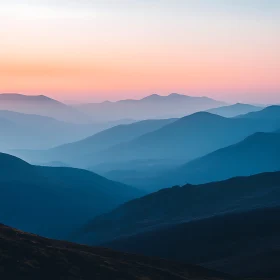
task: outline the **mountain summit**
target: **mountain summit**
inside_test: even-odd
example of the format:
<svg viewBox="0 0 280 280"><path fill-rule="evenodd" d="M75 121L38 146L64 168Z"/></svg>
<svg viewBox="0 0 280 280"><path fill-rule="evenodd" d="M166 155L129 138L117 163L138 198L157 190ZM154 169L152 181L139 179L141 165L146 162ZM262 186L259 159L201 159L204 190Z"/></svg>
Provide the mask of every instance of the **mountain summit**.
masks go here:
<svg viewBox="0 0 280 280"><path fill-rule="evenodd" d="M44 95L36 95L32 96L15 93L4 93L0 95L0 110L7 110L12 111L29 114L33 114L51 117L55 118L59 120L73 122L78 123L82 123L89 122L89 118L84 114L69 106L63 103L51 98Z"/></svg>

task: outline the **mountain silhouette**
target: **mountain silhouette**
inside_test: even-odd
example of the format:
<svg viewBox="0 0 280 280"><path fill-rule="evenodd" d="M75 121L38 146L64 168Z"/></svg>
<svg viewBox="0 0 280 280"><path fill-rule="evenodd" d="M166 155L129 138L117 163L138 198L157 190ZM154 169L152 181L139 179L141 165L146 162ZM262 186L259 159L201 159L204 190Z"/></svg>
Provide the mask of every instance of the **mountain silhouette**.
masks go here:
<svg viewBox="0 0 280 280"><path fill-rule="evenodd" d="M180 224L168 226L162 228L110 242L103 245L107 247L122 251L163 258L175 261L190 262L230 274L236 276L249 278L258 277L262 279L278 279L280 272L279 264L280 244L280 223L279 221L280 209L279 203L277 207L263 208L254 209L246 212L228 213L204 219L200 219Z"/></svg>
<svg viewBox="0 0 280 280"><path fill-rule="evenodd" d="M59 238L69 238L69 234L76 230L76 229L95 215L105 212L131 199L142 195L142 192L123 184L111 181L91 172L84 170L69 168L41 167L31 165L15 157L5 154L0 154L0 194L1 198L0 211L0 220L6 224L28 231L43 235L43 236Z"/></svg>
<svg viewBox="0 0 280 280"><path fill-rule="evenodd" d="M16 111L16 112L46 116L55 118L59 120L70 122L81 123L86 123L90 122L90 118L85 115L72 107L53 99L43 95L38 95L32 96L14 93L6 93L0 94L0 110Z"/></svg>
<svg viewBox="0 0 280 280"><path fill-rule="evenodd" d="M263 109L264 108L248 104L236 103L236 104L224 106L221 107L208 110L207 112L219 115L225 117L234 117L252 112L259 111Z"/></svg>
<svg viewBox="0 0 280 280"><path fill-rule="evenodd" d="M129 118L139 120L148 119L177 118L200 111L218 107L225 105L225 103L205 97L193 97L175 93L166 96L162 96L155 94L146 97L139 100L123 100L115 102L110 102L108 101L100 103L94 103L84 104L76 106L77 109L92 117L95 120L115 120Z"/></svg>
<svg viewBox="0 0 280 280"><path fill-rule="evenodd" d="M216 272L198 266L135 255L122 253L103 248L91 247L67 242L48 239L32 234L26 233L0 224L0 252L1 256L0 263L0 276L4 279L28 279L33 280L38 279L47 280L52 279L56 280L67 279L79 280L104 279L108 280L112 279L133 280L141 279L158 280L228 280L234 278L221 273Z"/></svg>
<svg viewBox="0 0 280 280"><path fill-rule="evenodd" d="M131 235L160 228L165 226L209 217L228 212L236 212L245 211L257 208L275 205L279 205L280 201L280 172L266 173L248 177L238 177L224 181L216 182L200 185L186 185L182 187L175 187L161 190L138 199L130 201L120 206L111 212L98 216L84 228L84 235L81 235L81 240L90 244L96 243L100 243L124 236Z"/></svg>

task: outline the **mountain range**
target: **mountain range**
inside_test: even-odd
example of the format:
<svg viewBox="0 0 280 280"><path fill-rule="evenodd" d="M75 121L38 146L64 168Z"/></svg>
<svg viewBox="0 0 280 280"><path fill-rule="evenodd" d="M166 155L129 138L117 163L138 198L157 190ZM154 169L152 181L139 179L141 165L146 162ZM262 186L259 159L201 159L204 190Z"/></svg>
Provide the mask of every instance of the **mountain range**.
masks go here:
<svg viewBox="0 0 280 280"><path fill-rule="evenodd" d="M217 101L206 97L195 97L174 93L167 96L162 96L155 94L151 95L139 100L124 100L113 102L108 101L100 103L93 103L78 105L75 108L91 117L93 119L97 121L104 120L110 121L111 120L117 120L127 118L138 120L149 119L177 118L200 111L206 110L226 105L224 102Z"/></svg>
<svg viewBox="0 0 280 280"><path fill-rule="evenodd" d="M242 212L269 206L279 206L280 200L280 172L265 173L247 177L238 177L223 181L210 183L199 185L186 185L182 187L177 186L165 189L128 202L120 206L112 211L94 218L89 224L84 227L80 237L82 242L86 242L90 244L98 244L118 238L135 234L154 230L169 225L176 224L210 217L221 214L233 212Z"/></svg>
<svg viewBox="0 0 280 280"><path fill-rule="evenodd" d="M177 184L182 185L188 183L203 183L220 180L242 175L250 175L268 171L275 171L280 170L280 163L278 159L279 149L279 130L273 130L280 126L280 106L273 106L265 109L263 111L255 112L255 118L251 118L252 113L236 118L224 119L227 124L226 128L221 128L221 132L229 132L224 137L238 136L240 132L236 133L231 124L237 120L251 128L248 133L249 136L244 139L240 136L240 142L236 141L231 145L219 148L207 154L203 155L185 163L180 166L172 166L167 170L156 172L134 172L128 169L126 172L117 168L101 173L106 177L145 189L151 191ZM216 143L221 145L221 138L216 129L209 132L210 125L204 130L208 130L209 135L200 140L198 127L191 135L189 130L186 132L185 141L187 149L182 146L182 154L184 154L183 150L188 151L191 146L193 152L195 152L195 139L200 145L198 151L202 151L202 141L209 142L216 137ZM186 135L193 136L194 140L193 146L188 145L189 141ZM273 131L271 132L256 132L256 131ZM252 133L254 129L256 133ZM204 128L201 128L202 133ZM251 120L253 123L249 124Z"/></svg>
<svg viewBox="0 0 280 280"><path fill-rule="evenodd" d="M59 238L67 238L80 226L87 222L93 216L103 213L110 210L128 200L143 195L143 192L123 184L111 181L91 172L84 170L69 168L41 167L31 165L15 157L5 154L0 154L0 194L1 198L0 211L0 220L4 223L16 227L20 229L50 237Z"/></svg>
<svg viewBox="0 0 280 280"><path fill-rule="evenodd" d="M155 175L150 173L142 173L127 175L127 172L115 171L104 173L105 176L111 179L123 182L148 191L156 190L174 185L183 185L188 183L195 184L199 184L223 180L238 176L248 176L264 172L280 171L280 131L273 133L264 133L258 132L235 144L215 151L178 167L161 172Z"/></svg>
<svg viewBox="0 0 280 280"><path fill-rule="evenodd" d="M96 155L96 158L100 157L104 161L119 161L141 159L180 159L186 162L199 157L216 150L238 142L242 140L246 137L256 132L270 132L279 129L280 124L279 119L267 120L268 119L236 118L227 118L204 112L200 112L179 119L172 123L152 132L141 136L127 143L120 144Z"/></svg>
<svg viewBox="0 0 280 280"><path fill-rule="evenodd" d="M280 124L279 120L274 120L245 118L227 118L205 112L200 112L178 119L156 121L147 121L140 123L135 123L125 127L117 127L108 131L103 132L78 143L74 143L47 151L22 151L15 153L15 155L32 162L55 161L61 161L69 165L93 170L97 167L103 164L103 173L118 170L118 166L124 165L129 168L126 173L135 172L142 161L145 165L150 162L149 167L153 170L158 168L158 162L160 166L171 165L177 166L199 157L203 156L218 149L237 143L255 132L270 132L280 128ZM141 126L138 134L132 130L137 130ZM104 168L107 163L108 169ZM110 144L106 148L106 143ZM67 152L63 152L65 148ZM119 135L120 130L122 135Z"/></svg>

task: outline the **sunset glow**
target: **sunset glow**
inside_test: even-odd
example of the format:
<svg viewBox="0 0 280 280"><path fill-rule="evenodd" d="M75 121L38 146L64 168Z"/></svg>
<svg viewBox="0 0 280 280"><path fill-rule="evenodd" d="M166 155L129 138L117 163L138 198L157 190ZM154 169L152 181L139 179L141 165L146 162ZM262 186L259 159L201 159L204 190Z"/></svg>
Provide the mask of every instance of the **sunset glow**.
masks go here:
<svg viewBox="0 0 280 280"><path fill-rule="evenodd" d="M130 1L126 0L68 1L46 1L42 0L32 1L0 1L0 92L18 92L28 94L45 94L61 100L81 100L88 101L115 100L125 98L139 98L151 93L165 94L176 92L192 95L206 95L228 101L248 101L264 103L280 102L280 2L276 0L239 0L233 1L223 0L176 0Z"/></svg>

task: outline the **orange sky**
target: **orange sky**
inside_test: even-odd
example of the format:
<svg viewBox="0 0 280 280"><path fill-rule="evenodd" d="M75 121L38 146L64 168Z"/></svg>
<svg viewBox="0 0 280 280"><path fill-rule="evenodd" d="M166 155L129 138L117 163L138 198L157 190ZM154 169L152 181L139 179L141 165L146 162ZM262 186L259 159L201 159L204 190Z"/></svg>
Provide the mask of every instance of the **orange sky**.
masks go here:
<svg viewBox="0 0 280 280"><path fill-rule="evenodd" d="M29 94L45 94L61 100L94 100L135 98L154 93L163 94L174 92L197 95L209 95L215 98L232 101L273 102L280 102L280 37L280 4L265 10L259 6L252 6L254 2L250 0L236 0L236 3L248 3L235 11L225 4L228 0L212 0L217 6L206 7L207 0L185 1L174 0L173 6L167 1L154 1L157 5L132 5L120 0L114 2L116 6L112 8L108 0L93 2L92 6L55 5L45 1L12 1L0 1L0 36L1 40L0 57L0 92L17 92ZM272 0L267 0L267 5L277 3Z"/></svg>

